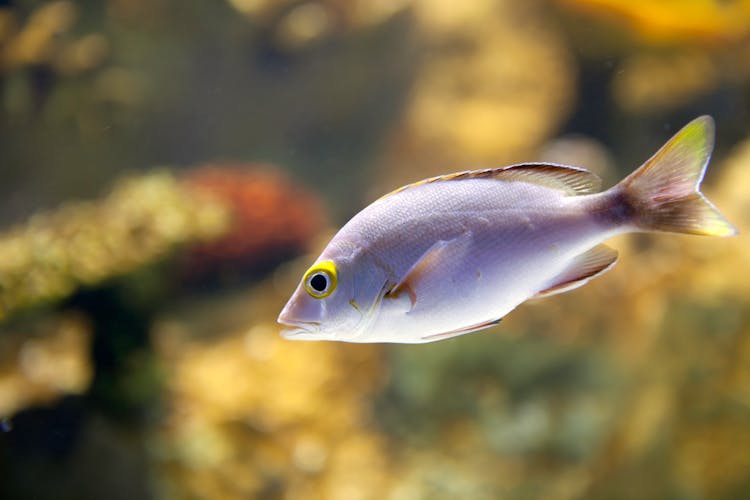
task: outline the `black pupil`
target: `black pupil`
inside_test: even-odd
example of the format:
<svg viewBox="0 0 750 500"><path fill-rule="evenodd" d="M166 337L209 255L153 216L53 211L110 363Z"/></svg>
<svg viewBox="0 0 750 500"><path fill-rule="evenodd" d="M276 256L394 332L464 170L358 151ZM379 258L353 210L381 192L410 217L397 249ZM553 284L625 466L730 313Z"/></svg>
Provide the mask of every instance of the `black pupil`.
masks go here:
<svg viewBox="0 0 750 500"><path fill-rule="evenodd" d="M315 274L310 281L310 285L315 291L320 292L325 292L327 285L327 278L322 274Z"/></svg>

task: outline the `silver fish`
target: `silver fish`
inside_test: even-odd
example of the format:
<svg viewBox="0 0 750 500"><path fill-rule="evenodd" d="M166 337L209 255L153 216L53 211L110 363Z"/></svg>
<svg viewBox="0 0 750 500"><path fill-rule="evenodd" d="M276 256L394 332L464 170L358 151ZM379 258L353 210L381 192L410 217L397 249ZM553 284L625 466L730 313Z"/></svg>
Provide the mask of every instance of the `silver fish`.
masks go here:
<svg viewBox="0 0 750 500"><path fill-rule="evenodd" d="M601 243L615 235L632 232L669 232L721 236L736 235L736 230L698 190L714 145L714 123L708 115L691 121L637 170L609 190L599 192L600 178L585 169L557 164L521 164L508 167L461 172L428 179L400 188L374 202L351 219L334 237L306 273L277 320L287 328L281 333L289 339L408 343L426 343L489 328L524 301L571 290L610 270L618 259L617 251Z"/></svg>

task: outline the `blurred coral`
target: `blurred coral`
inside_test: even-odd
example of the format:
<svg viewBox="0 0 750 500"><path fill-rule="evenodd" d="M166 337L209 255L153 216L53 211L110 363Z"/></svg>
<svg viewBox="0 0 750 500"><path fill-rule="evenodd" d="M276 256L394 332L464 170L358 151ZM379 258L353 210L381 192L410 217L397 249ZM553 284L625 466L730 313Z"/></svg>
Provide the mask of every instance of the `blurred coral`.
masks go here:
<svg viewBox="0 0 750 500"><path fill-rule="evenodd" d="M636 54L626 58L619 66L612 83L614 96L622 108L634 112L653 111L660 109L674 108L698 96L706 94L716 87L719 73L716 60L707 53L695 52L697 53L681 53L670 56L646 53Z"/></svg>
<svg viewBox="0 0 750 500"><path fill-rule="evenodd" d="M90 326L84 318L72 312L59 315L42 317L32 323L24 322L3 329L0 333L0 418L12 416L16 411L28 407L50 403L62 395L84 393L88 388L93 375L89 355L91 336Z"/></svg>
<svg viewBox="0 0 750 500"><path fill-rule="evenodd" d="M383 190L425 177L484 164L505 164L531 157L536 148L551 136L570 110L573 98L574 75L571 57L561 39L562 35L548 16L540 2L525 2L485 0L470 3L420 0L413 3L417 27L423 39L424 57L419 61L422 65L405 110L401 127L394 132L391 152L383 159L386 185L376 189Z"/></svg>
<svg viewBox="0 0 750 500"><path fill-rule="evenodd" d="M199 303L186 303L160 319L153 334L168 379L164 394L168 415L153 433L152 460L160 472L158 486L163 498L255 498L267 496L290 498L363 499L382 498L390 476L384 437L374 430L368 414L369 400L382 383L383 369L377 346L324 343L293 343L280 338L274 318L284 296L267 280L248 290Z"/></svg>
<svg viewBox="0 0 750 500"><path fill-rule="evenodd" d="M732 87L750 80L750 45L737 47L730 51L719 53L699 49L674 53L656 53L648 51L638 52L625 57L618 65L612 83L612 91L615 99L622 109L632 113L655 113L669 111L716 91L722 86Z"/></svg>
<svg viewBox="0 0 750 500"><path fill-rule="evenodd" d="M718 179L712 192L723 212L739 229L739 235L719 245L703 240L698 240L685 249L686 260L681 263L684 268L691 270L680 277L688 285L690 293L703 301L715 302L722 297L730 297L744 303L750 296L750 281L737 275L737 270L750 269L750 181L750 136L735 146L730 155L721 166L721 175Z"/></svg>
<svg viewBox="0 0 750 500"><path fill-rule="evenodd" d="M711 99L743 99L743 88L750 78L750 1L719 2L711 0L624 1L620 0L556 0L566 14L566 27L575 47L591 65L585 66L598 86L609 84L613 98L623 112L632 116L664 116L688 105L704 108ZM609 82L598 80L606 73ZM591 14L583 19L579 12Z"/></svg>
<svg viewBox="0 0 750 500"><path fill-rule="evenodd" d="M727 147L747 135L749 1L508 0L227 0L223 2L164 2L109 0L97 9L69 0L12 2L0 9L0 146L4 169L1 221L37 214L0 236L0 488L0 498L100 498L115 492L134 498L530 499L631 498L750 498L750 279L750 138L743 139L724 162ZM709 196L741 230L733 239L636 235L611 241L622 257L613 271L578 290L519 307L492 331L421 346L287 342L279 337L275 317L329 233L319 195L342 221L359 207L366 187L373 197L408 181L443 172L543 158L588 166L616 180L609 149L624 163L689 113L717 116L718 148L705 185ZM316 190L309 192L267 166L214 164L181 174L152 173L120 181L106 198L39 212L39 207L82 197L110 183L124 166L191 163L226 157L275 159ZM188 279L237 277L235 286L197 295L175 293L162 262L181 255ZM35 305L65 300L55 312ZM86 396L51 403L63 394Z"/></svg>
<svg viewBox="0 0 750 500"><path fill-rule="evenodd" d="M67 203L55 211L35 215L26 223L9 230L0 236L0 320L23 308L64 298L81 285L89 286L126 273L157 259L165 257L178 245L218 236L226 227L226 213L221 205L187 190L168 173L160 172L121 180L106 198L96 201Z"/></svg>
<svg viewBox="0 0 750 500"><path fill-rule="evenodd" d="M252 20L269 25L272 32L272 37L280 49L291 51L304 49L345 32L351 32L383 23L396 14L409 8L410 0L309 0L305 1L287 0L227 0L235 9Z"/></svg>
<svg viewBox="0 0 750 500"><path fill-rule="evenodd" d="M240 274L244 271L256 272L271 268L289 257L302 253L323 228L325 220L321 202L310 192L295 184L278 170L268 166L251 165L211 164L192 171L185 175L184 182L191 189L203 196L214 199L229 210L230 224L226 232L218 238L189 246L185 262L185 271L189 280L195 280L212 275Z"/></svg>
<svg viewBox="0 0 750 500"><path fill-rule="evenodd" d="M729 43L746 40L750 32L750 0L738 0L727 2L712 0L664 0L658 1L610 0L555 0L562 6L606 19L628 27L644 39L651 42L666 43Z"/></svg>
<svg viewBox="0 0 750 500"><path fill-rule="evenodd" d="M182 4L177 17L174 3L137 0L109 0L99 8L83 8L79 2L62 1L14 3L0 9L0 102L0 146L7 170L0 192L0 224L71 198L91 197L113 181L123 169L139 165L195 163L218 157L274 159L299 174L318 191L333 199L332 210L346 213L359 201L359 190L366 182L369 157L398 113L400 104L405 99L415 67L412 24L407 1L333 0L308 1L262 0Z"/></svg>
<svg viewBox="0 0 750 500"><path fill-rule="evenodd" d="M4 10L0 19L0 72L26 67L41 66L48 66L63 74L77 74L99 66L109 54L109 43L101 34L88 34L76 39L70 33L78 17L78 8L75 3L67 0L58 0L43 3L30 12L24 22L19 22L16 10Z"/></svg>

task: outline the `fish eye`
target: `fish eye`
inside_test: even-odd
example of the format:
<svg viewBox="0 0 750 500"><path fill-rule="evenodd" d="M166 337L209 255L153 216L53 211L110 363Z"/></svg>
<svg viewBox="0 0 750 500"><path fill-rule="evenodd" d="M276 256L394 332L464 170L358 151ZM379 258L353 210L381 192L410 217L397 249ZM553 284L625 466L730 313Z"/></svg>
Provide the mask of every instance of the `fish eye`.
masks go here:
<svg viewBox="0 0 750 500"><path fill-rule="evenodd" d="M305 288L308 294L314 298L320 299L328 296L335 290L337 283L337 272L335 264L331 261L323 261L313 265L305 274L303 279Z"/></svg>

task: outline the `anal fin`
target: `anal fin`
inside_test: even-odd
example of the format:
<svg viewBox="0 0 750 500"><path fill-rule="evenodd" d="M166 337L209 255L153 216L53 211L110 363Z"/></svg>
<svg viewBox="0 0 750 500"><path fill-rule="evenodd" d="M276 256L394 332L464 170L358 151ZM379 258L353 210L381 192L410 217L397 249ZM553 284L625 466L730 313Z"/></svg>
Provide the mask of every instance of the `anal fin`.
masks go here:
<svg viewBox="0 0 750 500"><path fill-rule="evenodd" d="M609 270L617 262L619 252L603 244L601 244L575 257L568 267L553 280L553 284L537 293L534 298L548 297L549 296L575 289L585 284L593 278L602 274Z"/></svg>
<svg viewBox="0 0 750 500"><path fill-rule="evenodd" d="M430 342L442 340L488 328L498 324L503 318L499 318L493 320L449 331L428 335L421 338L426 342Z"/></svg>

